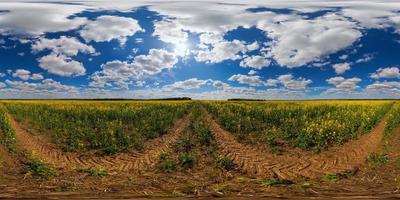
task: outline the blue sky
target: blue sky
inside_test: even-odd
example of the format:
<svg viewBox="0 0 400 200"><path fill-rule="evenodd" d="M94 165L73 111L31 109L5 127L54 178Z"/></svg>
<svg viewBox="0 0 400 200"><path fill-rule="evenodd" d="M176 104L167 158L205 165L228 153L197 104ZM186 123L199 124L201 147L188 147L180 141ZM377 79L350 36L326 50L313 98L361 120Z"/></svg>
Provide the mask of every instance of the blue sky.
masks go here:
<svg viewBox="0 0 400 200"><path fill-rule="evenodd" d="M250 1L235 0L170 2L118 0L112 3L105 1L28 1L0 1L0 98L157 98L187 96L197 99L255 98L260 99L313 99L336 98L400 98L400 71L398 58L400 50L400 2L378 0L370 1L320 1L306 0L293 2L288 0Z"/></svg>

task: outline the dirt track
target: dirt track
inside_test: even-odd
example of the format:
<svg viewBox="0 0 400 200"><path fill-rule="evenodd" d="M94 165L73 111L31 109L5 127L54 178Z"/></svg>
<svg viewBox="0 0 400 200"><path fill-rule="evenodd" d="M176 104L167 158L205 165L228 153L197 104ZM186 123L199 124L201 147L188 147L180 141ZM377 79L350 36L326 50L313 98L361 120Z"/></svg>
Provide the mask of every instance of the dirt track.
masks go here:
<svg viewBox="0 0 400 200"><path fill-rule="evenodd" d="M23 127L10 117L13 128L15 129L18 149L30 152L35 156L57 167L66 169L83 168L100 168L111 172L118 171L141 171L145 166L154 164L160 153L163 152L169 151L171 146L182 133L188 125L189 117L185 116L184 118L178 120L168 133L158 138L147 141L144 145L144 149L143 153L138 152L128 153L122 153L112 156L98 156L94 155L86 156L79 155L78 153L66 153L46 142L44 138L30 133Z"/></svg>
<svg viewBox="0 0 400 200"><path fill-rule="evenodd" d="M307 178L314 179L319 178L325 174L329 173L334 174L346 172L353 172L357 170L360 165L364 163L370 153L375 152L379 146L386 126L387 114L369 134L365 134L359 137L359 139L350 141L340 147L323 152L319 154L304 153L298 156L290 155L275 155L268 152L261 152L252 147L237 142L233 135L223 129L212 119L211 115L207 114L207 119L210 124L211 130L215 137L221 152L229 156L240 169L247 174L259 177L270 178L275 177L286 180L295 180L301 178Z"/></svg>

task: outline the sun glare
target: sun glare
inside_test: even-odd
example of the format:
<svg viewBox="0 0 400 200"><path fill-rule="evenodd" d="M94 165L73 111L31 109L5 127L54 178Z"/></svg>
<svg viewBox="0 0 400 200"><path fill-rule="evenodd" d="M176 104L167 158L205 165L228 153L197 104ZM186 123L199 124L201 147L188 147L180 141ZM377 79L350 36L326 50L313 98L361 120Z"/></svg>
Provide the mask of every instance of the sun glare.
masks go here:
<svg viewBox="0 0 400 200"><path fill-rule="evenodd" d="M189 54L189 48L187 44L185 43L177 43L176 45L175 43L175 47L174 51L177 55L181 56L185 56Z"/></svg>

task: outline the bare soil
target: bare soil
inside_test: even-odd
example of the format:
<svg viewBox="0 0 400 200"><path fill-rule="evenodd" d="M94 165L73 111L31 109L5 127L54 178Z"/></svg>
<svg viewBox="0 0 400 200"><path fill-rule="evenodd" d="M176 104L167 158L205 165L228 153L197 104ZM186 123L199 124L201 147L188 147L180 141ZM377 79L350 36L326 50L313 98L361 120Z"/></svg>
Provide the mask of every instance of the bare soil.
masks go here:
<svg viewBox="0 0 400 200"><path fill-rule="evenodd" d="M224 130L215 122L209 114L207 118L211 126L211 130L215 136L220 147L220 151L226 154L241 168L243 172L255 177L274 178L274 177L285 180L312 179L319 178L326 174L333 174L355 172L365 161L369 155L377 150L384 133L387 117L387 114L376 127L369 133L363 135L356 140L352 140L341 146L316 154L308 152L298 152L295 154L283 154L279 155L265 151L237 142L232 134Z"/></svg>
<svg viewBox="0 0 400 200"><path fill-rule="evenodd" d="M207 119L210 125L216 143L214 152L196 142L191 152L195 158L195 162L192 168L186 168L178 167L175 171L169 172L160 171L157 167L159 153L163 151L170 152L175 156L182 152L174 146L178 139L190 132L188 128L188 118L180 119L169 133L145 144L145 151L141 153L124 153L113 156L102 157L95 155L91 156L72 153L64 153L44 138L32 134L24 127L14 122L13 125L17 132L18 150L17 154L10 154L0 144L0 198L83 199L100 198L108 199L123 198L137 199L158 198L166 198L183 199L193 197L201 199L208 199L217 197L225 199L263 199L267 198L322 199L353 199L400 198L400 129L396 129L390 138L383 138L386 117L375 127L371 133L363 135L359 139L351 141L340 147L336 147L320 154L309 152L296 152L285 155L279 155L237 142L230 133L225 131L208 115ZM36 151L36 155L57 167L57 176L43 178L27 175L21 151ZM110 173L106 176L94 176L74 170L78 167L103 167ZM228 171L221 168L216 161L216 157L221 154L227 154L235 163L235 169ZM389 159L387 163L379 164L366 161L367 156L373 152L387 154ZM321 180L321 176L328 172L339 173L350 171L355 172L351 176L338 178L334 181ZM272 178L292 180L292 182L274 182ZM136 162L143 163L139 165L131 164Z"/></svg>
<svg viewBox="0 0 400 200"><path fill-rule="evenodd" d="M143 152L122 153L111 156L83 155L76 153L63 152L63 151L50 143L48 139L42 137L38 134L32 134L24 127L19 124L13 119L10 117L12 125L16 132L17 145L18 149L26 151L33 154L46 162L60 168L68 169L85 168L98 168L113 172L116 171L139 171L147 165L152 165L160 153L169 151L171 145L179 136L188 124L188 117L178 120L168 133L158 138L147 141L144 145L145 148Z"/></svg>

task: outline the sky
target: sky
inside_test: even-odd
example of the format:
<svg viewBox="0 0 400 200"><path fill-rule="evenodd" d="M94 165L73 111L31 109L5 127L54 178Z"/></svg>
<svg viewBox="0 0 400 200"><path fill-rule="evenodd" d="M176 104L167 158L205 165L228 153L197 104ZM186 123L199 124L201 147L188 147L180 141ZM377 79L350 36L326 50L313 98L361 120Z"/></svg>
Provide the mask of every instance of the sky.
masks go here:
<svg viewBox="0 0 400 200"><path fill-rule="evenodd" d="M395 0L349 0L345 1L327 0L280 0L246 1L242 0L176 1L77 0L65 1L16 0L0 2L0 99L49 98L127 98L138 99L180 97L190 97L194 99L218 99L241 98L266 99L331 99L400 98L400 2Z"/></svg>

